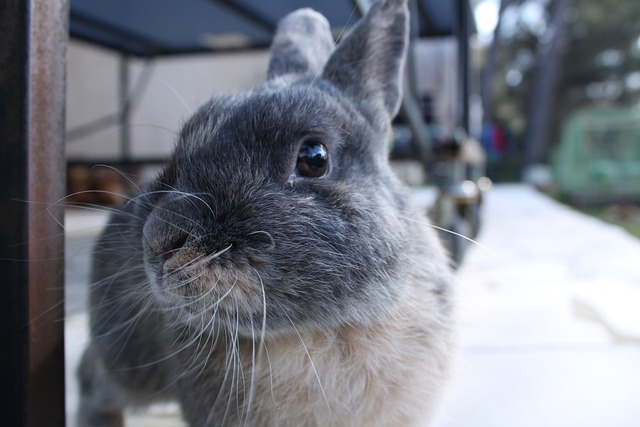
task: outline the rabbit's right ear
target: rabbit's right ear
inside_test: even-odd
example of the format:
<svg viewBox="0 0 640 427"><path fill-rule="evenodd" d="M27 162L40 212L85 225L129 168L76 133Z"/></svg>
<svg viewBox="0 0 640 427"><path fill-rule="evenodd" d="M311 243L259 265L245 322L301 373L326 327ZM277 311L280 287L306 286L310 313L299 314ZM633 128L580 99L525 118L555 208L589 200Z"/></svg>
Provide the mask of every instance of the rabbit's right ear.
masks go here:
<svg viewBox="0 0 640 427"><path fill-rule="evenodd" d="M279 23L272 45L267 77L269 79L286 74L316 74L320 73L334 45L329 23L324 16L309 8L305 8L294 11L283 18Z"/></svg>

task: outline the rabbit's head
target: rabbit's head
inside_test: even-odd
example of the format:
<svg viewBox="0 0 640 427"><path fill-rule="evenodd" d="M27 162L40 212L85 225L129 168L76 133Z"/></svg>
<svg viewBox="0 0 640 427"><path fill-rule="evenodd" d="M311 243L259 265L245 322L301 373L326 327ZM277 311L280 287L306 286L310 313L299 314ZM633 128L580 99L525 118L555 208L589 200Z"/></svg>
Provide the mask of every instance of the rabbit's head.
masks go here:
<svg viewBox="0 0 640 427"><path fill-rule="evenodd" d="M402 76L408 39L408 15L406 0L384 0L376 3L335 48L326 18L308 9L298 10L282 20L274 40L267 81L249 93L211 99L184 125L175 151L167 167L139 200L145 266L155 296L185 322L207 326L212 318L247 335L263 327L267 334L302 329L324 328L349 323L366 323L387 313L408 285L406 260L416 244L403 186L397 182L388 164L390 121L399 109Z"/></svg>

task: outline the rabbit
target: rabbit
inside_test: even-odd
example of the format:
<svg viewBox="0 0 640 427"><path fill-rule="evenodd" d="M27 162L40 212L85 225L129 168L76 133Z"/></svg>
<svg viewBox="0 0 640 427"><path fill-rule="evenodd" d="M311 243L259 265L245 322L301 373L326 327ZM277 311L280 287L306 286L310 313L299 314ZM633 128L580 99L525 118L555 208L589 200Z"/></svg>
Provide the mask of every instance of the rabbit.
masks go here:
<svg viewBox="0 0 640 427"><path fill-rule="evenodd" d="M115 212L95 248L91 294L90 339L78 369L81 396L78 426L123 426L123 409L176 399L189 426L426 426L437 411L451 373L455 349L453 278L446 253L420 209L411 201L410 192L392 173L388 159L392 118L398 113L408 38L408 0L380 0L335 46L326 18L311 9L296 10L281 21L273 41L266 82L246 93L215 97L200 108L182 127L176 147L165 168Z"/></svg>

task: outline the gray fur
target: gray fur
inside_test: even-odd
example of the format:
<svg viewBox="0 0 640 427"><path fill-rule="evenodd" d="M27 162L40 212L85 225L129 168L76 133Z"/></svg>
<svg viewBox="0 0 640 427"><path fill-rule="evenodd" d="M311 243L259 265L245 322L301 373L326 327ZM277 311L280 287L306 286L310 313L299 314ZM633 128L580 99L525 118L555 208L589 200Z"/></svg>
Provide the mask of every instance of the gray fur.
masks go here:
<svg viewBox="0 0 640 427"><path fill-rule="evenodd" d="M451 279L442 247L411 202L406 189L394 176L387 161L390 120L397 113L407 38L407 9L405 0L380 0L330 55L328 24L316 12L301 10L284 19L275 38L268 81L248 94L211 99L183 126L175 152L162 174L114 214L96 248L91 304L91 340L79 370L82 397L79 426L119 426L124 406L143 406L156 400L177 399L190 426L287 425L411 425L423 411L430 417L448 372L451 343ZM322 141L330 155L328 173L316 179L298 175L294 166L302 141ZM373 366L394 351L382 350L385 344L397 352L395 359L416 361L380 367L380 378L364 388L355 386L361 378L332 382L330 365L351 372L357 366ZM385 399L390 409L372 402L399 381L409 396ZM285 382L288 361L275 356L291 357L291 370L300 361L299 385ZM362 410L341 408L351 398L358 400ZM286 403L275 402L282 391Z"/></svg>
<svg viewBox="0 0 640 427"><path fill-rule="evenodd" d="M321 71L333 47L333 40L329 24L325 17L311 9L305 8L293 12L285 17L279 24L277 33L273 40L271 56L268 71L268 79L287 74L314 74Z"/></svg>

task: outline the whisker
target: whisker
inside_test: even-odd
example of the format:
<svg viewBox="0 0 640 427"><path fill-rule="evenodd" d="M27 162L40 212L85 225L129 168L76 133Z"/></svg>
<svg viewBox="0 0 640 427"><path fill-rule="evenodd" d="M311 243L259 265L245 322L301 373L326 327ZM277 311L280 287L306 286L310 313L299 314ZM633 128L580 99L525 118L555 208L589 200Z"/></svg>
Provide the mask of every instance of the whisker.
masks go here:
<svg viewBox="0 0 640 427"><path fill-rule="evenodd" d="M168 81L163 78L159 76L156 76L157 79L164 84L178 99L185 108L185 109L190 116L193 114L193 110L189 106L184 98Z"/></svg>
<svg viewBox="0 0 640 427"><path fill-rule="evenodd" d="M266 236L270 239L271 243L271 245L268 250L272 250L276 248L276 242L272 235L269 232L265 231L256 231L254 232L248 233L249 236L257 235L258 234L262 234Z"/></svg>
<svg viewBox="0 0 640 427"><path fill-rule="evenodd" d="M200 263L208 263L217 258L228 251L232 248L233 244L230 244L229 246L219 251L212 254L208 255L201 260Z"/></svg>
<svg viewBox="0 0 640 427"><path fill-rule="evenodd" d="M447 229L443 227L437 226L426 220L421 220L405 216L398 216L401 218L407 220L416 222L433 228L440 231L445 232L450 234L461 238L479 247L484 250L493 255L501 261L506 265L512 264L505 258L490 248L469 237L457 232Z"/></svg>
<svg viewBox="0 0 640 427"><path fill-rule="evenodd" d="M316 376L317 382L325 403L329 409L331 408L326 395L319 375L315 365L308 350L308 348L304 341L295 324L279 302L277 304L279 305L282 312L288 319L297 335L303 347L315 376Z"/></svg>
<svg viewBox="0 0 640 427"><path fill-rule="evenodd" d="M271 397L274 404L276 408L280 408L276 401L274 391L273 375L273 371L270 357L268 349L266 345L266 342L263 342L263 347L267 360L267 361L269 368L269 373L270 385Z"/></svg>
<svg viewBox="0 0 640 427"><path fill-rule="evenodd" d="M138 185L123 171L115 167L105 164L98 164L93 166L92 165L92 169L100 168L100 167L108 169L113 171L120 175L131 187L132 188L137 191L141 191Z"/></svg>

